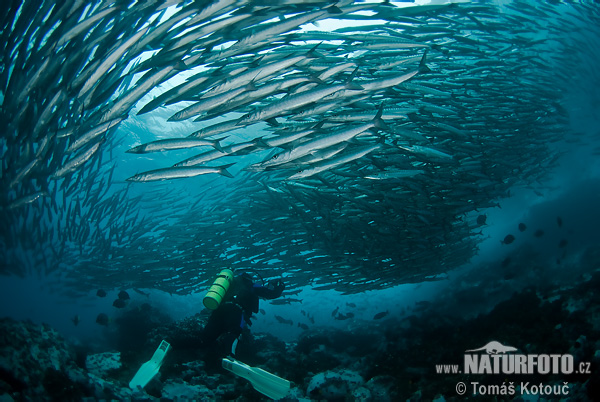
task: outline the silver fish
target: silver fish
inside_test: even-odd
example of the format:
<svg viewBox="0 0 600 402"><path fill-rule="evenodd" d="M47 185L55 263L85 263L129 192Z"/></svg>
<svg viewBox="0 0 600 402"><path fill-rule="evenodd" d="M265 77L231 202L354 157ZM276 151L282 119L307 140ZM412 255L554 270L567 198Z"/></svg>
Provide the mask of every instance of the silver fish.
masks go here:
<svg viewBox="0 0 600 402"><path fill-rule="evenodd" d="M226 169L234 164L230 164L214 167L173 167L153 170L137 174L127 179L127 181L138 182L142 182L166 180L181 178L186 178L215 173L232 178L233 176Z"/></svg>
<svg viewBox="0 0 600 402"><path fill-rule="evenodd" d="M296 173L290 176L287 180L294 180L308 177L344 164L358 159L379 148L382 145L375 145L364 147L331 159L329 159L317 166L311 166Z"/></svg>
<svg viewBox="0 0 600 402"><path fill-rule="evenodd" d="M262 120L264 121L290 112L305 105L316 102L328 96L345 89L359 90L363 88L355 84L348 83L328 86L321 86L311 90L287 96L280 100L276 101L253 113L246 115L239 121L238 125L248 125Z"/></svg>
<svg viewBox="0 0 600 402"><path fill-rule="evenodd" d="M62 177L73 171L78 168L86 162L97 152L103 142L101 141L95 144L83 153L75 157L67 162L50 176L51 179L57 179Z"/></svg>
<svg viewBox="0 0 600 402"><path fill-rule="evenodd" d="M41 197L48 196L48 193L45 191L40 191L20 198L11 202L9 206L7 207L10 209L16 209L25 205L33 203L36 200Z"/></svg>
<svg viewBox="0 0 600 402"><path fill-rule="evenodd" d="M223 138L216 140L210 140L194 138L188 138L178 138L157 140L134 147L125 152L140 154L144 153L168 151L172 150L193 148L203 146L213 146L218 152L223 152L223 148L221 147L220 142Z"/></svg>

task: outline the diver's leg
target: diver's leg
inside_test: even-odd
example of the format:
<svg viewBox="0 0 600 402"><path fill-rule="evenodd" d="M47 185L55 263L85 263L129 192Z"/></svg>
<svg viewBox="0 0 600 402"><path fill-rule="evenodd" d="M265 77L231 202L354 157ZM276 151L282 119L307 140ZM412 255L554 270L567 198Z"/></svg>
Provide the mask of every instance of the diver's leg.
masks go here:
<svg viewBox="0 0 600 402"><path fill-rule="evenodd" d="M224 305L220 305L219 308L213 311L207 322L201 335L201 339L204 356L204 360L207 370L211 372L218 372L221 368L221 360L222 358L218 340L221 335L227 331L228 313L228 308L223 309Z"/></svg>
<svg viewBox="0 0 600 402"><path fill-rule="evenodd" d="M209 318L207 323L204 328L202 332L201 337L202 342L205 347L211 347L217 339L226 329L224 326L224 314L218 309L213 312Z"/></svg>
<svg viewBox="0 0 600 402"><path fill-rule="evenodd" d="M205 362L209 370L219 369L221 366L221 359L231 353L232 344L242 331L240 325L242 318L242 311L239 306L232 304L224 304L213 312L206 325L202 335L202 339L206 352Z"/></svg>
<svg viewBox="0 0 600 402"><path fill-rule="evenodd" d="M242 328L244 323L242 310L239 306L231 304L233 305L229 305L225 323L224 324L226 331L220 336L219 341L221 348L221 352L223 356L234 354L235 351L234 344L241 334Z"/></svg>

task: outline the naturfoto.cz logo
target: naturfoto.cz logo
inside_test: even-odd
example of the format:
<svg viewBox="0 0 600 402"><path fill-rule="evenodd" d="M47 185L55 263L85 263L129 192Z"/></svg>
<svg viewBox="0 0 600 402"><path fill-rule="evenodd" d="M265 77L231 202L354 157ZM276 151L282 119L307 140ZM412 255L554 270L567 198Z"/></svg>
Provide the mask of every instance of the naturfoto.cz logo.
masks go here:
<svg viewBox="0 0 600 402"><path fill-rule="evenodd" d="M504 345L496 341L492 341L481 347L465 351L462 371L460 365L436 365L436 373L441 374L502 374L506 375L517 374L559 374L568 375L572 373L583 374L591 374L590 362L580 362L575 366L574 359L571 354L531 354L515 353L519 350L512 346ZM473 395L503 396L508 395L539 395L564 396L570 393L568 382L545 384L541 382L533 385L526 381L521 381L518 385L511 381L498 384L489 385L473 381L471 383ZM457 382L455 391L459 395L465 395L470 389L466 382Z"/></svg>
<svg viewBox="0 0 600 402"><path fill-rule="evenodd" d="M572 355L568 354L509 354L509 352L515 352L518 348L502 345L500 342L492 341L482 347L465 351L464 360L464 374L471 374L571 374L574 370L574 359Z"/></svg>
<svg viewBox="0 0 600 402"><path fill-rule="evenodd" d="M436 373L441 374L502 374L506 375L515 374L561 374L566 375L574 373L579 374L590 374L591 362L579 362L576 366L572 354L533 354L513 353L519 350L512 346L507 346L496 341L492 341L480 348L465 350L463 366L452 364L436 365Z"/></svg>

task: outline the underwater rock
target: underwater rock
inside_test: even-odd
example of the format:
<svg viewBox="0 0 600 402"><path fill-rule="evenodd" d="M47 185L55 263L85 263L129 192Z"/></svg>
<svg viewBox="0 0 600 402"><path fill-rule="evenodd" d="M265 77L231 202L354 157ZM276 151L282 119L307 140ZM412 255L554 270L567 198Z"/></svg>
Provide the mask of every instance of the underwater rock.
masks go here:
<svg viewBox="0 0 600 402"><path fill-rule="evenodd" d="M359 386L353 390L351 395L354 400L361 401L366 401L371 399L371 392L366 388L362 386Z"/></svg>
<svg viewBox="0 0 600 402"><path fill-rule="evenodd" d="M598 296L597 291L600 273L581 277L579 284L550 291L529 289L515 293L486 312L470 318L464 317L445 318L445 305L436 302L418 315L400 319L394 315L376 323L358 320L343 330L319 326L303 332L296 342L284 342L270 334L246 332L238 346L237 359L291 381L294 385L284 401L325 400L346 400L377 401L453 399L453 393L439 394L445 390L451 390L456 377L436 375L432 368L441 362L457 362L464 350L480 346L494 338L528 353L571 353L576 361L591 362L594 366L600 363L600 343L597 339ZM41 400L109 400L164 401L187 400L265 400L248 381L220 368L210 371L197 338L205 322L202 314L170 324L155 323L140 350L130 349L113 337L109 352L93 354L78 366L73 346L48 326L5 319L0 321L0 401ZM171 342L173 347L155 379L142 391L132 391L126 386L142 362L149 360L161 339ZM600 376L592 368L592 374L568 378L572 400L600 400ZM568 379L550 377L548 384L561 384Z"/></svg>
<svg viewBox="0 0 600 402"><path fill-rule="evenodd" d="M80 370L75 363L75 353L67 344L63 337L47 325L38 326L29 321L25 322L19 322L5 317L0 322L0 379L1 389L10 394L13 398L35 400L50 393L43 386L54 383L57 378L64 378L65 382L70 381L67 376L71 372Z"/></svg>
<svg viewBox="0 0 600 402"><path fill-rule="evenodd" d="M108 371L121 368L121 352L105 352L87 356L86 361L86 367L89 372L101 377L105 376Z"/></svg>
<svg viewBox="0 0 600 402"><path fill-rule="evenodd" d="M130 351L139 352L147 349L153 353L164 337L159 339L152 339L151 334L154 329L169 325L173 320L160 309L144 304L125 311L114 320L114 326L116 331L117 341L116 349L122 351ZM124 361L126 356L123 356Z"/></svg>
<svg viewBox="0 0 600 402"><path fill-rule="evenodd" d="M282 400L287 402L288 401L300 401L304 402L309 400L304 394L302 389L300 387L296 387L292 386L288 395L284 398Z"/></svg>
<svg viewBox="0 0 600 402"><path fill-rule="evenodd" d="M88 360L99 375L87 371L76 364L77 358L74 347L57 332L46 324L36 325L29 321L20 322L8 318L0 319L0 398L10 397L14 400L86 400L111 399L126 400L131 399L131 391L118 383L100 378L106 371L100 370L100 366L107 370L115 365L116 359L114 354L104 354Z"/></svg>
<svg viewBox="0 0 600 402"><path fill-rule="evenodd" d="M581 335L575 340L569 349L569 353L573 356L576 361L585 361L585 357L592 354L591 346L587 339L586 335Z"/></svg>
<svg viewBox="0 0 600 402"><path fill-rule="evenodd" d="M376 376L370 379L365 385L365 386L369 391L372 396L373 400L380 402L385 402L389 401L396 400L394 389L394 383L395 379L391 376L387 375L383 375L381 376Z"/></svg>
<svg viewBox="0 0 600 402"><path fill-rule="evenodd" d="M216 397L215 393L206 387L201 385L192 385L182 381L168 381L163 385L161 400L167 401L172 400L215 400Z"/></svg>
<svg viewBox="0 0 600 402"><path fill-rule="evenodd" d="M173 352L185 350L189 352L200 347L200 338L203 328L207 321L207 317L200 314L193 315L195 316L188 317L176 322L168 323L155 323L153 327L149 331L147 335L146 348L153 351L160 343L163 339L168 341L173 348Z"/></svg>
<svg viewBox="0 0 600 402"><path fill-rule="evenodd" d="M250 333L249 336L243 335L240 344L238 344L238 350L239 356L243 361L243 357L247 356L259 363L263 364L267 362L275 364L277 366L286 366L287 344L271 334L260 333L254 334Z"/></svg>
<svg viewBox="0 0 600 402"><path fill-rule="evenodd" d="M583 311L585 308L586 301L580 298L572 297L568 299L563 303L563 309L569 313L570 314L580 311Z"/></svg>
<svg viewBox="0 0 600 402"><path fill-rule="evenodd" d="M207 384L205 373L205 363L200 360L182 363L179 367L181 371L180 378L190 384L194 385L199 384L203 385L207 385L211 388L215 388Z"/></svg>
<svg viewBox="0 0 600 402"><path fill-rule="evenodd" d="M321 399L344 399L346 395L351 393L364 383L364 380L358 373L348 370L343 369L338 371L328 371L323 373L319 373L312 377L307 388L307 395L312 398Z"/></svg>
<svg viewBox="0 0 600 402"><path fill-rule="evenodd" d="M91 373L87 373L89 384L92 389L92 396L97 400L131 400L134 393L132 390L115 381L102 378Z"/></svg>

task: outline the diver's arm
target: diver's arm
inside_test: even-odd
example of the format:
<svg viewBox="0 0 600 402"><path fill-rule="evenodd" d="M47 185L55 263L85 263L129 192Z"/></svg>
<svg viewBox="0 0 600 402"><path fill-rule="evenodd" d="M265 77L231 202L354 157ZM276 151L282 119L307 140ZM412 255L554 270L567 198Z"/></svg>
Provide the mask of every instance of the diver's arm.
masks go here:
<svg viewBox="0 0 600 402"><path fill-rule="evenodd" d="M274 299L280 297L285 287L284 283L280 279L275 280L270 280L267 286L254 285L253 290L255 295L261 298L268 299Z"/></svg>

